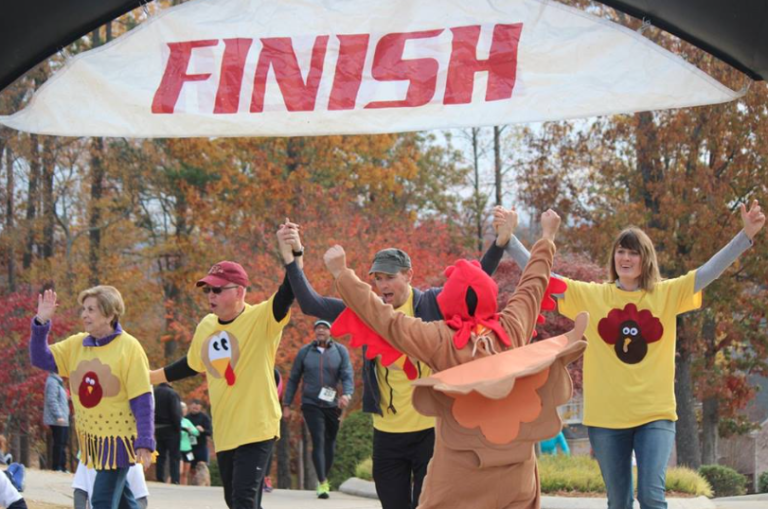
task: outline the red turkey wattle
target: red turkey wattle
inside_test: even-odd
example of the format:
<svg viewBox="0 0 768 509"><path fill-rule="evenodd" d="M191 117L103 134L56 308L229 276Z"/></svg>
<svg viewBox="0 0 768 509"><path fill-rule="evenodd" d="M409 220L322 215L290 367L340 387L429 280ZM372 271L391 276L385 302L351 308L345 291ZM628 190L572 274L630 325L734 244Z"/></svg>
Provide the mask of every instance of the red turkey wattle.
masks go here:
<svg viewBox="0 0 768 509"><path fill-rule="evenodd" d="M84 376L78 389L78 395L81 405L86 408L93 408L99 404L103 396L103 389L99 381L98 375L94 371L89 371Z"/></svg>

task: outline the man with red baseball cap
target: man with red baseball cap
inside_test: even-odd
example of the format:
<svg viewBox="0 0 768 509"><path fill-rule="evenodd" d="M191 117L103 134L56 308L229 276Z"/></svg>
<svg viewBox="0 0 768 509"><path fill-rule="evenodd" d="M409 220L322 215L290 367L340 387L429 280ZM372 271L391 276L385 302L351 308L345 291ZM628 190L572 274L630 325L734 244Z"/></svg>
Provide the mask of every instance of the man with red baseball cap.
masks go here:
<svg viewBox="0 0 768 509"><path fill-rule="evenodd" d="M281 411L274 379L275 354L281 339L282 331L289 319L289 312L294 296L286 277L276 293L267 300L255 305L246 304L245 297L250 282L247 273L240 264L232 261L222 261L213 265L206 276L197 281L196 285L207 295L211 313L199 323L186 356L165 368L150 372L152 383L177 380L205 372L207 380L213 419L213 437L227 505L232 509L252 509L260 507L263 481L275 441L279 436Z"/></svg>

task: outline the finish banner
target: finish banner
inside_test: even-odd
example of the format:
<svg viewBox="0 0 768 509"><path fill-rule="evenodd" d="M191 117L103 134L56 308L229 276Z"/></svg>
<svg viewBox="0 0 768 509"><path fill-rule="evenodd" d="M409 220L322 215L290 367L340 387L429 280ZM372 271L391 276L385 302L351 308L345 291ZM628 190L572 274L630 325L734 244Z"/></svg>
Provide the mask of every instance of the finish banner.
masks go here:
<svg viewBox="0 0 768 509"><path fill-rule="evenodd" d="M19 130L49 135L136 137L283 136L379 133L545 121L720 103L740 97L736 93L678 57L647 40L640 33L550 0L196 0L168 9L106 45L74 57L39 90L24 110L0 119L0 123Z"/></svg>

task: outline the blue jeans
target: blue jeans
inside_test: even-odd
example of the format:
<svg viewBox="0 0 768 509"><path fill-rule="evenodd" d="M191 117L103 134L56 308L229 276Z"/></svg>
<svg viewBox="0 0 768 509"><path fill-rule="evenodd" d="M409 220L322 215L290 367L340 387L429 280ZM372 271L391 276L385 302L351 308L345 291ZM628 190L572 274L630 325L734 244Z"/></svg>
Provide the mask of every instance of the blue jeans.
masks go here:
<svg viewBox="0 0 768 509"><path fill-rule="evenodd" d="M599 465L606 486L609 509L633 509L632 451L635 450L638 476L638 500L642 509L666 509L665 491L666 469L675 440L675 422L668 420L658 420L637 427L625 429L612 429L588 426L589 440Z"/></svg>
<svg viewBox="0 0 768 509"><path fill-rule="evenodd" d="M139 506L132 493L126 481L129 467L110 470L98 470L95 479L91 501L91 509L139 509Z"/></svg>

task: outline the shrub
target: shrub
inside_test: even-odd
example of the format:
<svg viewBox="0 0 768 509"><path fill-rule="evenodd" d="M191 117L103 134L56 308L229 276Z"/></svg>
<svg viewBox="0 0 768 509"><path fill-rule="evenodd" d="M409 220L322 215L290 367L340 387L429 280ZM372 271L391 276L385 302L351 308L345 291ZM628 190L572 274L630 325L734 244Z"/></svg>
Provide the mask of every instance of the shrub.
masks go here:
<svg viewBox="0 0 768 509"><path fill-rule="evenodd" d="M768 471L761 473L758 479L758 491L761 493L768 493Z"/></svg>
<svg viewBox="0 0 768 509"><path fill-rule="evenodd" d="M349 478L354 476L357 465L364 459L372 456L373 427L371 415L358 411L352 413L344 419L341 425L336 444L336 452L333 467L329 475L329 480L332 486L336 488Z"/></svg>
<svg viewBox="0 0 768 509"><path fill-rule="evenodd" d="M538 458L539 474L543 493L553 493L564 491L583 493L605 493L605 486L596 460L586 456L545 455ZM706 480L695 472L687 468L678 467L667 469L666 486L668 491L679 492L697 496L712 496L712 492Z"/></svg>
<svg viewBox="0 0 768 509"><path fill-rule="evenodd" d="M223 486L222 482L220 472L216 458L215 457L211 459L209 465L209 469L211 484L211 486Z"/></svg>
<svg viewBox="0 0 768 509"><path fill-rule="evenodd" d="M700 496L713 497L713 491L706 479L690 468L682 467L675 467L668 469L666 479L666 489L669 491L677 492Z"/></svg>
<svg viewBox="0 0 768 509"><path fill-rule="evenodd" d="M719 497L744 495L746 491L747 478L732 468L720 465L705 465L699 468L699 473L708 481L714 492L714 496Z"/></svg>
<svg viewBox="0 0 768 509"><path fill-rule="evenodd" d="M368 481L372 481L372 458L367 458L358 464L355 470L355 477Z"/></svg>

